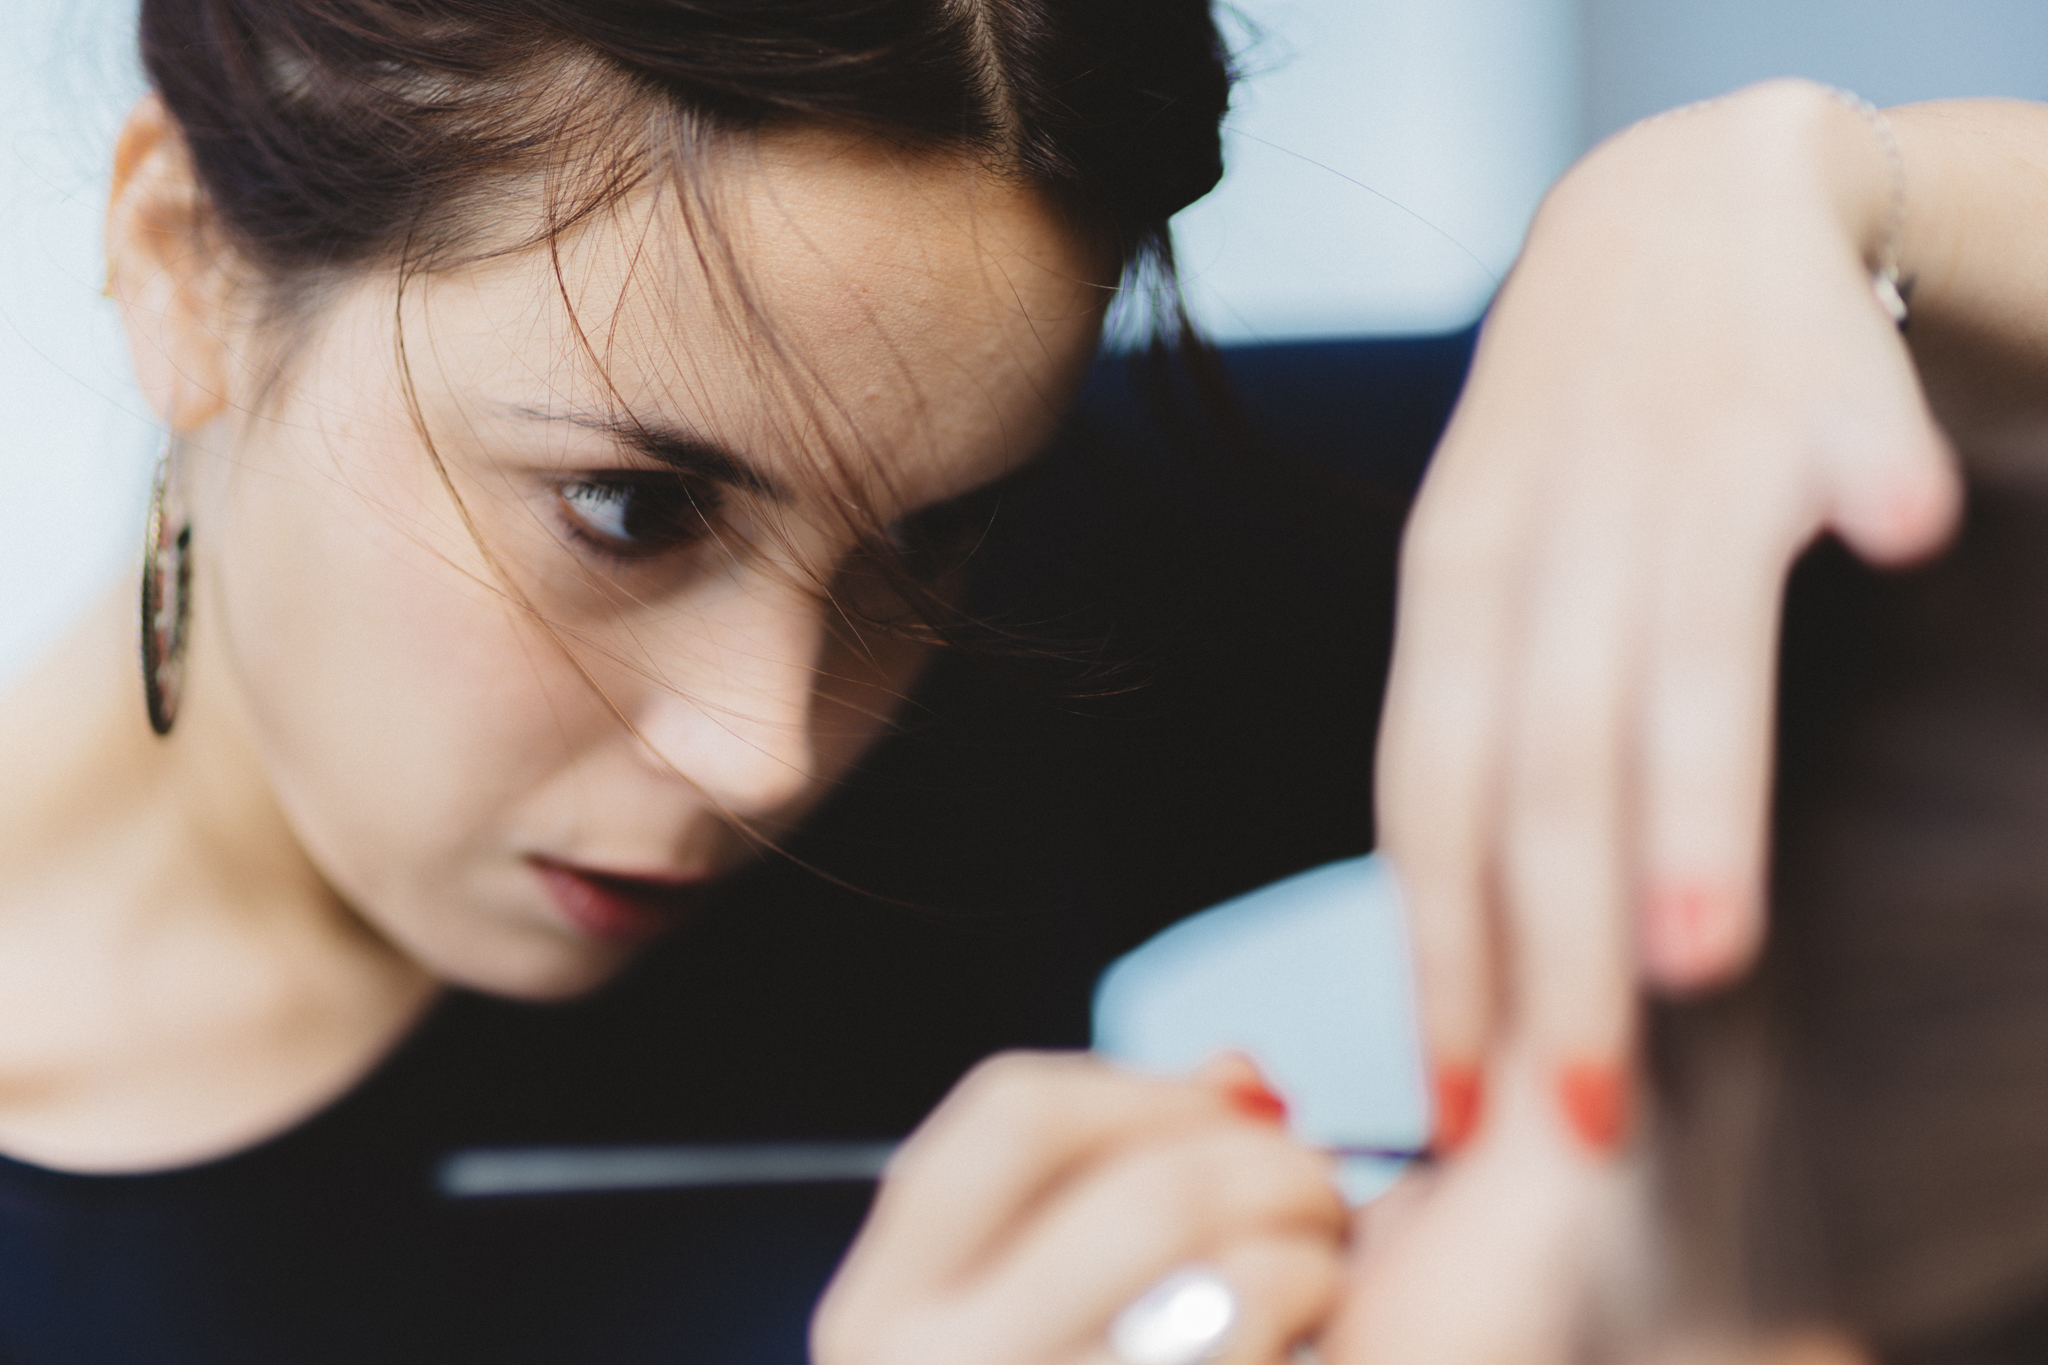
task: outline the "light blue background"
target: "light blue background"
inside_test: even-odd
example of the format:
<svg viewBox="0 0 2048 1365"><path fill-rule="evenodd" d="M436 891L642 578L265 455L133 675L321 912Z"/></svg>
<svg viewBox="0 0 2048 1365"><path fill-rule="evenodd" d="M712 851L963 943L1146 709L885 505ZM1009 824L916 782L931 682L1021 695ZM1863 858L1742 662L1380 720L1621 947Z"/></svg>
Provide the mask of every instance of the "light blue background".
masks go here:
<svg viewBox="0 0 2048 1365"><path fill-rule="evenodd" d="M1143 1071L1181 1075L1228 1051L1250 1056L1289 1107L1290 1130L1317 1147L1416 1150L1427 1144L1432 1126L1415 1011L1411 961L1396 887L1387 866L1375 856L1332 863L1273 884L1181 921L1115 963L1099 984L1094 1003L1094 1048L1105 1056ZM1398 1175L1403 1162L1353 1153L1339 1165L1345 1192L1357 1203L1377 1195Z"/></svg>

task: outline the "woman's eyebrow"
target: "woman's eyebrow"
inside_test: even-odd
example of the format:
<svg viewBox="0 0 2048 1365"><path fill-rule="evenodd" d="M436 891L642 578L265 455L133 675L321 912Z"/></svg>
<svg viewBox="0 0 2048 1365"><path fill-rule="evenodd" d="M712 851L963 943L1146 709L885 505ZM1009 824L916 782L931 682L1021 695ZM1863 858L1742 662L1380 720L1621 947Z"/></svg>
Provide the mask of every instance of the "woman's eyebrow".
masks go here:
<svg viewBox="0 0 2048 1365"><path fill-rule="evenodd" d="M780 503L792 500L786 487L764 474L728 448L682 428L592 413L556 413L520 406L519 414L536 420L565 422L580 428L600 432L626 448L667 465L685 474L712 482L726 484Z"/></svg>

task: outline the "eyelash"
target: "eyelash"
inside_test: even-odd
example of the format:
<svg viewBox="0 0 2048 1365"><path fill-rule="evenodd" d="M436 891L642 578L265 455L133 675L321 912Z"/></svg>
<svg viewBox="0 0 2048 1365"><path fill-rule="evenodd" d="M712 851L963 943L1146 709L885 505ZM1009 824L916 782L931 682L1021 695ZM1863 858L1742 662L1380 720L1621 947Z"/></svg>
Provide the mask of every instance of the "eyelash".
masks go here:
<svg viewBox="0 0 2048 1365"><path fill-rule="evenodd" d="M619 567L636 566L697 544L711 536L726 490L693 482L671 474L620 470L598 471L555 485L555 501L564 532L587 554ZM1001 484L916 512L888 528L888 536L900 561L918 580L934 581L959 568L979 546L1002 499ZM655 513L657 525L639 528L646 538L637 543L603 533L574 505L571 494L586 489L614 499L656 498L669 504ZM621 519L630 533L640 519L629 505Z"/></svg>
<svg viewBox="0 0 2048 1365"><path fill-rule="evenodd" d="M698 543L708 535L722 498L719 490L697 487L676 476L604 471L560 484L554 492L565 531L587 551L612 562L637 563ZM643 537L637 542L606 534L592 525L587 515L576 508L573 497L580 490L589 490L608 500L625 504L618 518L628 533ZM651 525L632 506L635 499L655 499L657 508L651 515Z"/></svg>

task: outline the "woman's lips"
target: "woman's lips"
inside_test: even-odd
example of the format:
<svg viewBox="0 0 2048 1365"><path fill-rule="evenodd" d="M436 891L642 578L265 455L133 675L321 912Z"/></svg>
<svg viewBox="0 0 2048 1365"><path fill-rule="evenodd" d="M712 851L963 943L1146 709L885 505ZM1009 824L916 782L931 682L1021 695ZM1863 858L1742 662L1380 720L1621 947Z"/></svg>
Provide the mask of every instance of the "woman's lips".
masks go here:
<svg viewBox="0 0 2048 1365"><path fill-rule="evenodd" d="M610 943L643 944L679 926L705 901L711 883L705 878L655 878L603 873L537 858L530 860L550 898L564 919L586 936Z"/></svg>

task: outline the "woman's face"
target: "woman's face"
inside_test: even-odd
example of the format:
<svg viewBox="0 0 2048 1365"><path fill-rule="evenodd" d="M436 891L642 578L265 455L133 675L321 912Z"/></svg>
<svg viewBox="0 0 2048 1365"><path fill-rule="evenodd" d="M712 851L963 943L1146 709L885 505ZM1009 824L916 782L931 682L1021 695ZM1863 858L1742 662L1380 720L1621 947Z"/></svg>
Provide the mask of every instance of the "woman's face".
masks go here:
<svg viewBox="0 0 2048 1365"><path fill-rule="evenodd" d="M357 279L307 318L273 391L248 344L223 345L224 403L185 433L180 475L199 565L186 699L173 744L239 747L320 875L381 933L443 978L506 994L552 998L589 988L821 799L886 725L922 662L919 648L858 623L882 595L856 552L848 496L890 523L965 494L1025 461L1048 438L1093 349L1106 271L1033 192L961 163L810 129L775 133L716 173L717 229L693 235L673 201L647 191L546 248L412 281L400 295L387 274ZM171 341L201 349L233 329L223 314L196 336ZM747 297L713 263L727 244ZM745 321L756 306L771 339Z"/></svg>

